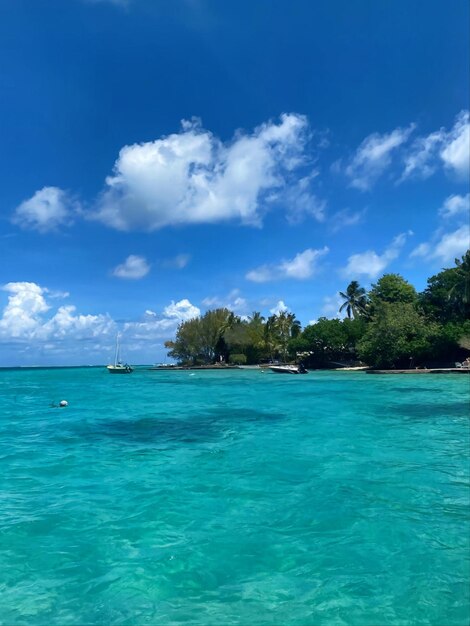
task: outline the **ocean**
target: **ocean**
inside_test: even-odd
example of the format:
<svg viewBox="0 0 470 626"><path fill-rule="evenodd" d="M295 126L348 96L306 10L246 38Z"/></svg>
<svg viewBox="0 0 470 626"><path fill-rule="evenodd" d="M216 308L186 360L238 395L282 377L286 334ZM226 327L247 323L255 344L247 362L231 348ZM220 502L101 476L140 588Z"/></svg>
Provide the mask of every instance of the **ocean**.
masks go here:
<svg viewBox="0 0 470 626"><path fill-rule="evenodd" d="M135 371L132 375L110 376L104 368L0 370L0 624L47 625L109 624L280 625L398 625L467 626L470 620L470 475L469 376L373 376L360 372L312 372L302 377L252 371ZM65 398L68 408L51 407Z"/></svg>

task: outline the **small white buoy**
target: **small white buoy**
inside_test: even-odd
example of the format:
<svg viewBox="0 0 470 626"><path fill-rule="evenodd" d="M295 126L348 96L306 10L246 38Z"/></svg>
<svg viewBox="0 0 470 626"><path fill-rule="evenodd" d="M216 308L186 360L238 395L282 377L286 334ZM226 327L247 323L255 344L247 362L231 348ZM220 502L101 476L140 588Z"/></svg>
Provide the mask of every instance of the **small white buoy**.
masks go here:
<svg viewBox="0 0 470 626"><path fill-rule="evenodd" d="M68 402L66 400L62 400L59 402L59 406L62 407L66 407L68 406Z"/></svg>

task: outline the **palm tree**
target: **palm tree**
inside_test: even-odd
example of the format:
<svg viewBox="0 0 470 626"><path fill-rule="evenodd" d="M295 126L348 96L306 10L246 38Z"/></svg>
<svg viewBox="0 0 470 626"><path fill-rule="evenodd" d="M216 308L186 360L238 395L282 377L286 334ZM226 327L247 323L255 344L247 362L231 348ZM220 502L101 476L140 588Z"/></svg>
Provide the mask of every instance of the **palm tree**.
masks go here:
<svg viewBox="0 0 470 626"><path fill-rule="evenodd" d="M273 313L266 321L264 325L264 335L263 339L264 347L270 359L274 359L276 352L280 351L279 332L278 334L277 316Z"/></svg>
<svg viewBox="0 0 470 626"><path fill-rule="evenodd" d="M367 298L365 289L359 286L358 282L354 280L349 284L345 293L339 292L340 296L346 301L341 306L339 310L340 314L345 308L349 319L354 318L360 315L364 315L366 312L367 302Z"/></svg>
<svg viewBox="0 0 470 626"><path fill-rule="evenodd" d="M265 319L260 312L255 311L254 310L252 314L249 318L250 322L257 325L257 324L261 324L263 323Z"/></svg>

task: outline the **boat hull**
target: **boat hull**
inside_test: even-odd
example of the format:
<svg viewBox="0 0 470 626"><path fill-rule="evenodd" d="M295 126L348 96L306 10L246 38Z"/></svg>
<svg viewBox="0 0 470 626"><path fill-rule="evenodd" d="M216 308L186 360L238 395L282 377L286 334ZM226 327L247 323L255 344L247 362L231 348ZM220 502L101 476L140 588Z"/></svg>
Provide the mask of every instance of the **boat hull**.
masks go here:
<svg viewBox="0 0 470 626"><path fill-rule="evenodd" d="M129 374L133 372L133 369L129 366L115 366L109 365L111 366L107 366L107 369L110 374Z"/></svg>
<svg viewBox="0 0 470 626"><path fill-rule="evenodd" d="M294 374L292 375L304 374L308 373L306 369L294 366L272 366L268 368L275 373L284 374Z"/></svg>

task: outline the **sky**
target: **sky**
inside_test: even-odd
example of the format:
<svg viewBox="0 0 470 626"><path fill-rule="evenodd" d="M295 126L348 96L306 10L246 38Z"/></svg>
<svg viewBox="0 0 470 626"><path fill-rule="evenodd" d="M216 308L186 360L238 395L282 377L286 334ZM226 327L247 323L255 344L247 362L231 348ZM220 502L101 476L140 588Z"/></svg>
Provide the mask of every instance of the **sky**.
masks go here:
<svg viewBox="0 0 470 626"><path fill-rule="evenodd" d="M0 366L104 364L112 359L116 334L121 332L123 355L131 364L165 362L164 341L173 338L178 323L224 305L241 316L290 310L305 326L323 316L336 317L341 300L338 294L354 279L367 288L386 272L400 273L421 291L428 277L449 266L469 247L469 6L467 0L406 0L318 0L57 0L0 0L0 143Z"/></svg>

